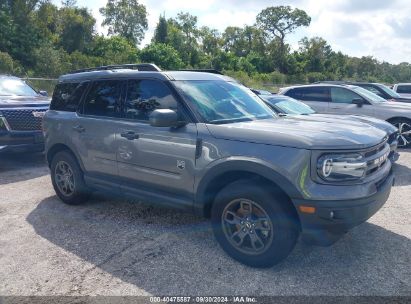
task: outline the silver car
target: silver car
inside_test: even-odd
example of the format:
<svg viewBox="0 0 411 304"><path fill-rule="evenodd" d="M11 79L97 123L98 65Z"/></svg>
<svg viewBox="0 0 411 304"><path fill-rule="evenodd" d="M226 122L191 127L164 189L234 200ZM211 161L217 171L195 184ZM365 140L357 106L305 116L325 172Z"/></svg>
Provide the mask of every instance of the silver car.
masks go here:
<svg viewBox="0 0 411 304"><path fill-rule="evenodd" d="M360 87L351 85L315 84L314 85L294 86L285 88L280 90L280 94L288 96L301 101L307 104L319 113L365 115L381 119L389 122L399 129L399 147L406 147L410 146L411 140L411 104L394 102L388 101L369 91Z"/></svg>
<svg viewBox="0 0 411 304"><path fill-rule="evenodd" d="M411 98L411 83L398 83L400 84L396 84L393 86L393 90L397 93L402 97L409 98Z"/></svg>

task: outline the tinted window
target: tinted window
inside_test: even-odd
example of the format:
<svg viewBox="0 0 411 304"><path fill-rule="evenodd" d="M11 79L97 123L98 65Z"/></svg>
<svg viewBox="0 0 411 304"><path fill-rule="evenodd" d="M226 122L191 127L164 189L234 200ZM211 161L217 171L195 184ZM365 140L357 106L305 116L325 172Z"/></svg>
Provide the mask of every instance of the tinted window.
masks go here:
<svg viewBox="0 0 411 304"><path fill-rule="evenodd" d="M122 81L109 80L107 81L102 81L94 82L85 100L84 105L84 114L87 115L101 116L114 117L119 117L120 115L121 90L122 86Z"/></svg>
<svg viewBox="0 0 411 304"><path fill-rule="evenodd" d="M82 95L83 94L88 83L83 83L79 85L79 83L62 83L57 85L54 91L52 101L50 107L51 110L63 111L74 112L76 111Z"/></svg>
<svg viewBox="0 0 411 304"><path fill-rule="evenodd" d="M337 103L351 103L355 99L363 99L361 96L347 89L343 88L336 87L332 87L331 90L331 96L332 102Z"/></svg>
<svg viewBox="0 0 411 304"><path fill-rule="evenodd" d="M411 85L401 85L399 86L398 86L396 91L398 92L396 93L411 93Z"/></svg>
<svg viewBox="0 0 411 304"><path fill-rule="evenodd" d="M149 121L149 114L156 109L168 109L177 110L178 103L173 96L171 91L163 82L154 80L129 80L128 85L125 105L124 107L125 117L129 119L133 119L145 121Z"/></svg>
<svg viewBox="0 0 411 304"><path fill-rule="evenodd" d="M326 87L303 87L301 88L296 88L291 90L284 95L286 95L293 98L306 101L314 101L329 102L330 100L329 93L329 89Z"/></svg>
<svg viewBox="0 0 411 304"><path fill-rule="evenodd" d="M376 88L372 86L362 85L359 87L364 87L362 88L366 89L371 92L382 97L383 97L383 93L382 93Z"/></svg>

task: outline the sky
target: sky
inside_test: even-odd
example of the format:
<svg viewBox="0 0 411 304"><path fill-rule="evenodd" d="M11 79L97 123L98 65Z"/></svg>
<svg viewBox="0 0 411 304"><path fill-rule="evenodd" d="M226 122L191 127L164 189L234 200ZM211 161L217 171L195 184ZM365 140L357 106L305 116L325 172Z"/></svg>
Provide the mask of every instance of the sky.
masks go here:
<svg viewBox="0 0 411 304"><path fill-rule="evenodd" d="M411 62L411 0L292 0L286 1L276 0L149 0L139 0L147 7L149 28L143 41L142 46L150 42L160 14L165 14L167 18L176 16L179 11L188 12L198 17L199 26L205 25L223 31L228 26L241 26L254 24L256 16L261 10L269 6L288 5L305 10L312 18L311 26L305 28L301 28L287 38L293 49L297 49L299 40L305 36L310 37L319 36L327 40L335 51L340 51L351 56L373 56L379 60L396 64L402 62ZM93 14L97 21L97 31L106 34L106 29L100 26L103 19L99 12L99 8L105 6L106 0L77 0L77 5L88 7ZM57 5L61 0L53 0Z"/></svg>

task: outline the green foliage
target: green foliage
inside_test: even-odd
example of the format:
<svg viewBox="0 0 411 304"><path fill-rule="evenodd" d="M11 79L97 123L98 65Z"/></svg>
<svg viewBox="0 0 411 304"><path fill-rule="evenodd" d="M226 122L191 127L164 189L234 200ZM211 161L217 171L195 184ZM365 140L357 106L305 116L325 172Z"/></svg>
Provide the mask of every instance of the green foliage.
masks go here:
<svg viewBox="0 0 411 304"><path fill-rule="evenodd" d="M21 72L21 67L19 63L14 60L13 59L9 54L4 52L0 52L0 73L7 74L20 74Z"/></svg>
<svg viewBox="0 0 411 304"><path fill-rule="evenodd" d="M172 47L168 45L159 43L154 43L147 46L141 51L140 56L142 62L154 63L163 69L169 70L176 69L181 69L184 65L177 51Z"/></svg>
<svg viewBox="0 0 411 304"><path fill-rule="evenodd" d="M114 36L107 38L103 36L99 35L95 36L86 53L90 56L93 56L101 59L104 64L119 64L134 63L138 61L138 57L137 50L128 40L122 37L118 36Z"/></svg>
<svg viewBox="0 0 411 304"><path fill-rule="evenodd" d="M69 7L65 7L60 10L60 43L61 47L69 53L76 51L84 51L87 45L92 41L94 30L95 20L85 8Z"/></svg>
<svg viewBox="0 0 411 304"><path fill-rule="evenodd" d="M138 2L138 0L108 0L106 6L100 9L100 12L105 18L102 24L104 26L108 26L108 31L110 35L115 35L117 34L125 38L135 45L138 45L144 37L144 33L148 27L146 7Z"/></svg>
<svg viewBox="0 0 411 304"><path fill-rule="evenodd" d="M73 70L103 65L145 62L152 62L167 70L172 69L190 68L215 69L223 71L249 86L276 91L278 86L288 83L304 83L325 80L360 80L390 83L411 81L411 63L403 63L395 65L385 62L381 62L370 56L357 58L333 51L330 45L321 37L304 38L300 41L298 50L292 51L285 39L299 27L308 26L311 19L304 11L286 6L270 7L264 10L256 17L256 26L228 27L222 32L206 26L199 27L197 17L181 11L175 18L166 19L161 15L151 44L140 50L136 47L141 41L147 28L147 15L146 8L136 0L108 0L107 5L101 10L105 18L103 24L108 26L110 36L106 37L95 33L95 20L87 9L78 7L75 0L66 0L60 8L48 0L0 0L0 73L10 73L20 75L55 77Z"/></svg>
<svg viewBox="0 0 411 304"><path fill-rule="evenodd" d="M162 16L160 16L159 19L159 21L155 30L155 33L153 38L153 42L158 43L165 43L167 42L168 34L168 24L166 19Z"/></svg>

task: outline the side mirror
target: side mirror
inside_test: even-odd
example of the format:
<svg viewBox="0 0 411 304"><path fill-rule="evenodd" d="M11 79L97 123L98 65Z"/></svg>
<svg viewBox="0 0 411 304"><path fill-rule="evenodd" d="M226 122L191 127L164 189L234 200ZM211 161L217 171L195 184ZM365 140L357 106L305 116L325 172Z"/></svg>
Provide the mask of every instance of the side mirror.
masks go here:
<svg viewBox="0 0 411 304"><path fill-rule="evenodd" d="M152 112L149 116L149 121L151 126L156 127L176 127L181 125L181 121L180 123L178 119L178 115L175 111L168 109L157 109Z"/></svg>
<svg viewBox="0 0 411 304"><path fill-rule="evenodd" d="M46 91L42 91L44 90L40 91L39 90L39 94L43 96L48 97L48 92Z"/></svg>
<svg viewBox="0 0 411 304"><path fill-rule="evenodd" d="M359 98L354 99L352 100L352 104L356 104L358 107L362 107L364 104L365 103L363 99Z"/></svg>

